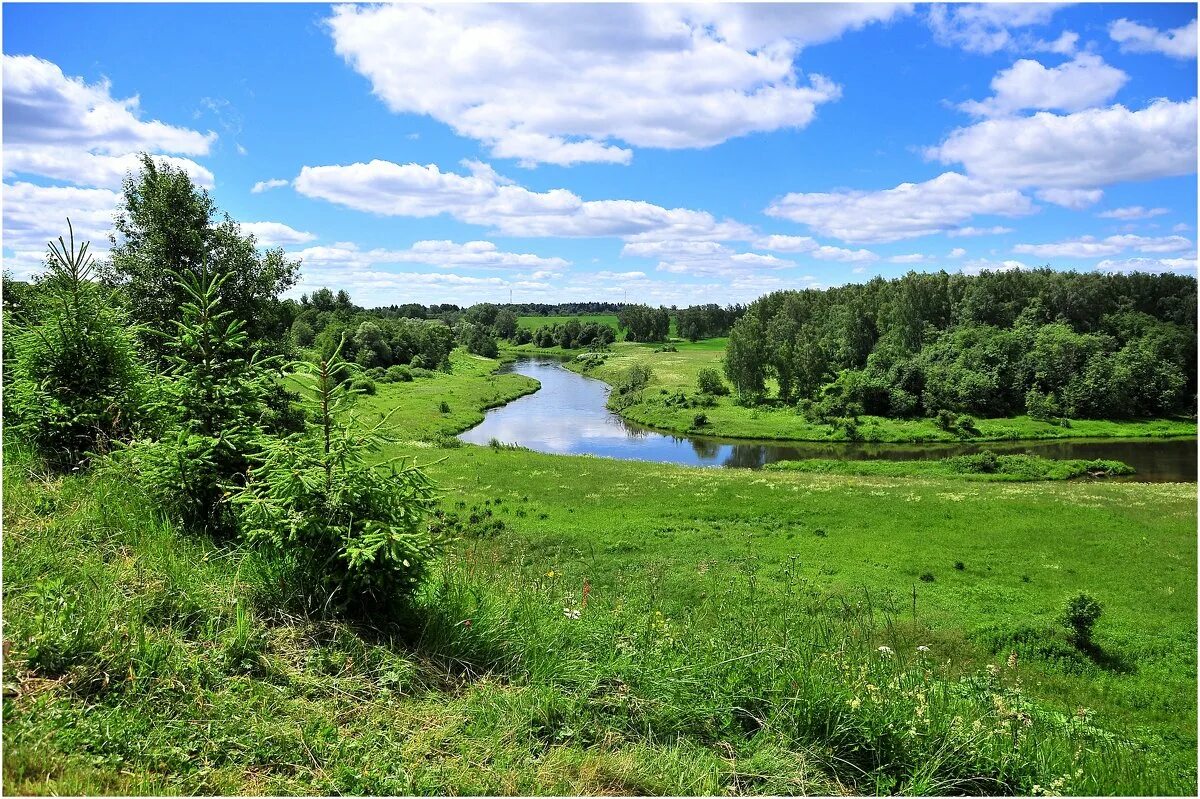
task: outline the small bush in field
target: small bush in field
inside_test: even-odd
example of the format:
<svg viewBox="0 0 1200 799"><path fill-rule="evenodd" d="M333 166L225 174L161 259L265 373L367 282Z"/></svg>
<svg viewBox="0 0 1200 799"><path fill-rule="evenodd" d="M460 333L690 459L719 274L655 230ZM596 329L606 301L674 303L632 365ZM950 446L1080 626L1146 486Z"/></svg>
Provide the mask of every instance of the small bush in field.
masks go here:
<svg viewBox="0 0 1200 799"><path fill-rule="evenodd" d="M693 419L693 427L697 428L706 426L708 423L708 418L706 414L702 413L696 413Z"/></svg>
<svg viewBox="0 0 1200 799"><path fill-rule="evenodd" d="M419 584L434 556L434 545L423 519L434 503L434 487L421 469L398 458L385 462L386 470L378 467L374 453L393 439L382 433L390 417L383 418L373 429L363 430L347 417L356 392L344 389L336 377L348 365L340 357L340 348L317 364L293 363L293 371L306 371L315 378L315 418L301 434L269 442L244 488L232 498L243 533L250 540L266 546L275 558L287 564L297 596L308 609L365 610L406 600Z"/></svg>
<svg viewBox="0 0 1200 799"><path fill-rule="evenodd" d="M700 370L698 374L698 388L703 393L714 395L727 395L729 390L722 379L718 369L710 367L705 367Z"/></svg>
<svg viewBox="0 0 1200 799"><path fill-rule="evenodd" d="M633 364L619 377L616 387L618 394L627 394L642 390L647 386L652 378L652 370L644 364Z"/></svg>
<svg viewBox="0 0 1200 799"><path fill-rule="evenodd" d="M409 382L413 380L413 372L410 367L402 365L393 365L386 370L386 375L391 382Z"/></svg>
<svg viewBox="0 0 1200 799"><path fill-rule="evenodd" d="M443 400L439 404L439 412L443 414L447 414L451 412L451 408L447 402Z"/></svg>
<svg viewBox="0 0 1200 799"><path fill-rule="evenodd" d="M368 395L374 395L377 390L376 383L370 378L363 375L357 377L352 380L350 386L351 390Z"/></svg>
<svg viewBox="0 0 1200 799"><path fill-rule="evenodd" d="M1094 627L1102 613L1102 606L1100 602L1086 593L1080 593L1069 599L1062 617L1062 623L1067 627L1074 643L1082 648L1091 646Z"/></svg>

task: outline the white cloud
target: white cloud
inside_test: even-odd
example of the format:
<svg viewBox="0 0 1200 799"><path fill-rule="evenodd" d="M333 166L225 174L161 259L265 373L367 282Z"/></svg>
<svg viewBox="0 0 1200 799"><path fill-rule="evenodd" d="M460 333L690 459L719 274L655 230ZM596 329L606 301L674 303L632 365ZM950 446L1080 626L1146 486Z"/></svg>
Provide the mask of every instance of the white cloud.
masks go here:
<svg viewBox="0 0 1200 799"><path fill-rule="evenodd" d="M263 222L243 222L239 223L243 233L254 235L260 246L270 247L275 246L300 244L310 242L317 238L316 234L297 230L285 224L271 221Z"/></svg>
<svg viewBox="0 0 1200 799"><path fill-rule="evenodd" d="M963 264L960 271L964 274L973 275L977 275L984 271L1000 272L1024 269L1028 268L1024 263L1016 260L993 261L985 259L976 259Z"/></svg>
<svg viewBox="0 0 1200 799"><path fill-rule="evenodd" d="M523 164L596 162L627 163L633 155L628 147L683 148L705 147L754 132L806 127L820 105L838 98L840 87L820 74L800 75L794 60L803 46L835 39L847 31L896 16L906 6L849 4L777 6L526 5L502 4L490 6L338 5L328 23L337 53L370 81L375 92L393 112L425 114L488 146L493 157L518 158Z"/></svg>
<svg viewBox="0 0 1200 799"><path fill-rule="evenodd" d="M965 256L967 252L964 248L954 248L949 252L948 257L952 258L957 259Z"/></svg>
<svg viewBox="0 0 1200 799"><path fill-rule="evenodd" d="M676 208L668 209L646 202L630 200L585 201L565 188L536 193L500 177L487 165L470 162L471 176L441 171L436 165L400 164L377 160L349 165L304 167L294 182L295 190L306 196L323 199L355 209L388 216L428 217L445 214L464 222L487 226L507 236L560 237L590 237L613 236L629 239L748 239L751 234L746 226L730 221L719 221L707 212Z"/></svg>
<svg viewBox="0 0 1200 799"><path fill-rule="evenodd" d="M791 193L772 203L765 211L769 215L805 224L818 232L851 242L887 242L939 233L949 233L972 216L982 214L1013 216L1025 215L1035 211L1031 201L1017 190L993 186L953 172L948 172L922 183L905 183L891 189L879 191L842 191L827 193Z"/></svg>
<svg viewBox="0 0 1200 799"><path fill-rule="evenodd" d="M1109 35L1112 40L1119 43L1122 52L1146 53L1155 52L1179 59L1188 59L1195 58L1197 54L1197 21L1193 19L1186 25L1175 29L1163 31L1122 18L1111 23L1109 27Z"/></svg>
<svg viewBox="0 0 1200 799"><path fill-rule="evenodd" d="M1023 109L1077 111L1105 103L1111 99L1129 79L1126 73L1105 63L1098 55L1081 52L1075 59L1049 69L1036 60L1023 59L997 74L991 81L993 96L983 101L969 101L958 106L963 110L974 115L986 117L1008 116Z"/></svg>
<svg viewBox="0 0 1200 799"><path fill-rule="evenodd" d="M1180 236L1148 237L1129 234L1109 236L1103 239L1087 236L1061 242L1042 244L1017 244L1012 250L1017 253L1029 254L1045 258L1087 258L1108 256L1131 250L1143 253L1169 253L1186 251L1192 248L1192 241Z"/></svg>
<svg viewBox="0 0 1200 799"><path fill-rule="evenodd" d="M977 236L996 235L1001 235L1013 232L1013 229L1005 226L996 226L985 228L970 226L966 226L948 231L946 235L951 238L973 237Z"/></svg>
<svg viewBox="0 0 1200 799"><path fill-rule="evenodd" d="M1092 206L1103 198L1103 190L1097 189L1076 189L1050 188L1038 191L1036 195L1039 199L1074 210L1080 210Z"/></svg>
<svg viewBox="0 0 1200 799"><path fill-rule="evenodd" d="M914 253L912 254L907 254L892 256L887 259L889 263L902 264L920 263L926 261L931 260L931 257L920 253ZM952 251L951 257L955 257Z"/></svg>
<svg viewBox="0 0 1200 799"><path fill-rule="evenodd" d="M657 269L667 273L698 276L740 276L756 270L777 270L796 266L795 262L774 256L748 252L738 252L732 248L714 241L670 240L632 242L625 244L621 251L622 256L658 259Z"/></svg>
<svg viewBox="0 0 1200 799"><path fill-rule="evenodd" d="M1024 43L1020 34L1014 34L1014 29L1047 24L1062 4L1042 3L985 3L981 4L938 4L930 7L926 18L937 42L945 46L956 46L970 52L988 54L1020 46ZM1055 46L1064 47L1066 43L1060 39Z"/></svg>
<svg viewBox="0 0 1200 799"><path fill-rule="evenodd" d="M1167 208L1146 208L1142 206L1130 206L1126 207L1122 207L1098 213L1097 217L1121 220L1135 220L1146 219L1166 214L1169 212Z"/></svg>
<svg viewBox="0 0 1200 799"><path fill-rule="evenodd" d="M138 118L139 98L119 99L111 97L111 85L106 81L94 84L66 76L56 64L32 56L4 55L3 60L4 174L32 174L86 186L118 187L126 172L137 168L135 153L206 155L217 135ZM183 168L204 186L213 185L212 173L189 159L159 155L159 159Z"/></svg>
<svg viewBox="0 0 1200 799"><path fill-rule="evenodd" d="M1196 99L1181 102L1158 100L1143 110L1132 111L1120 105L1063 115L1043 112L1024 118L991 119L953 132L943 144L927 149L927 156L945 163L961 163L970 177L1000 185L1069 188L1089 188L1121 182L1143 180L1195 173L1197 157Z"/></svg>
<svg viewBox="0 0 1200 799"><path fill-rule="evenodd" d="M1197 270L1197 261L1194 254L1189 257L1162 259L1140 258L1131 258L1120 260L1105 260L1098 262L1095 268L1100 271L1121 272L1160 272L1193 271Z"/></svg>
<svg viewBox="0 0 1200 799"><path fill-rule="evenodd" d="M67 217L71 221L77 243L91 241L90 252L100 259L109 248L108 236L118 198L115 192L105 189L91 189L71 187L45 187L23 182L3 184L3 244L13 255L4 257L4 268L19 277L27 278L42 268L48 242L67 235Z"/></svg>
<svg viewBox="0 0 1200 799"><path fill-rule="evenodd" d="M329 269L339 267L365 269L388 264L419 264L444 268L500 268L535 269L559 271L569 266L569 262L561 258L500 251L493 242L473 241L460 243L444 240L426 240L417 242L407 249L391 249L381 248L362 250L352 243L341 242L330 246L315 246L288 253L302 259L302 270L313 268Z"/></svg>
<svg viewBox="0 0 1200 799"><path fill-rule="evenodd" d="M879 256L873 252L865 249L851 250L827 245L823 245L809 252L812 257L821 260L828 260L848 263L863 262L870 262L878 260Z"/></svg>
<svg viewBox="0 0 1200 799"><path fill-rule="evenodd" d="M1071 55L1076 51L1079 38L1078 34L1072 31L1064 31L1057 39L1050 41L1037 40L1029 44L1029 50L1040 52L1049 52L1062 55Z"/></svg>
<svg viewBox="0 0 1200 799"><path fill-rule="evenodd" d="M251 190L252 193L261 193L276 188L284 187L289 185L290 181L283 179L269 179L264 181L259 181L254 184Z"/></svg>
<svg viewBox="0 0 1200 799"><path fill-rule="evenodd" d="M754 243L754 247L779 252L792 252L803 253L810 252L820 246L813 238L804 236L778 235L770 235L757 239Z"/></svg>

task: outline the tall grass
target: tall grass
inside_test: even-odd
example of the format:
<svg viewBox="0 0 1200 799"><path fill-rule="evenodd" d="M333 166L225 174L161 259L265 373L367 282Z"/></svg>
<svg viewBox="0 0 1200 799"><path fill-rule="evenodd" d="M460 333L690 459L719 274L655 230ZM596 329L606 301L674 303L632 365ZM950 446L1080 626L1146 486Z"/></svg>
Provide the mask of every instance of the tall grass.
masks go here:
<svg viewBox="0 0 1200 799"><path fill-rule="evenodd" d="M1025 697L1021 663L965 674L931 632L868 595L832 598L791 575L782 601L769 601L759 594L754 563L748 560L738 580L711 587L684 611L664 606L654 578L603 595L580 578L530 566L516 570L483 548L455 546L406 611L371 628L284 614L275 603L272 564L253 551L180 535L149 511L143 497L113 474L50 480L23 454L9 451L5 468L6 639L12 643L4 680L16 693L5 698L5 783L7 789L155 792L546 793L835 793L1173 793L1190 791L1144 747L1097 726L1088 715L1052 712Z"/></svg>

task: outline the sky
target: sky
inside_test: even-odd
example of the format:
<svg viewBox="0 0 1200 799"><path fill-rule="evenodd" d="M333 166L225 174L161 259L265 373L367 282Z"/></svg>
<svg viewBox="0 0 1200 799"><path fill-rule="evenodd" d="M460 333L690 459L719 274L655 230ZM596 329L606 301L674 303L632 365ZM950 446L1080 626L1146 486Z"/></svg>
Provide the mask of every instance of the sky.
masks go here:
<svg viewBox="0 0 1200 799"><path fill-rule="evenodd" d="M102 258L124 175L141 151L186 170L262 246L280 246L302 263L296 296L323 286L348 290L356 304L613 301L674 305L747 302L769 291L840 285L917 271L1032 268L1196 272L1197 26L1195 4L344 5L290 4L3 4L3 259L5 271L25 279L41 270L46 241L65 232L66 217Z"/></svg>

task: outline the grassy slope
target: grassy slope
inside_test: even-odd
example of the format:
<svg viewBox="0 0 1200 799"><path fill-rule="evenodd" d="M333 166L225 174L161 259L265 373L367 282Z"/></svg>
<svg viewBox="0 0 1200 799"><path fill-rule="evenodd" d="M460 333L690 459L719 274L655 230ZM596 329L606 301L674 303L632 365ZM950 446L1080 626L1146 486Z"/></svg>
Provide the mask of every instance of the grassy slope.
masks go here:
<svg viewBox="0 0 1200 799"><path fill-rule="evenodd" d="M809 625L892 605L894 621L871 635L909 653L917 642L929 644L948 678L1020 651L1017 670L1001 669L1007 683L1019 674L1026 692L1070 711L1086 705L1102 723L1151 741L1149 756L1119 748L1069 783L1077 791L1195 792L1195 486L1093 483L1005 485L956 480L707 470L468 447L430 451L426 442L480 415L466 406L530 388L518 380L484 376L493 363L474 360L429 381L456 398L450 420L438 412L430 383L383 385L365 408L396 407L393 423L408 441L394 451L419 455L446 492L444 508L467 526L425 602L428 623L417 645L389 644L344 625L303 622L256 611L239 629L234 601L254 602L254 557L184 540L152 520L118 481L30 482L18 463L5 463L6 635L16 641L4 677L21 692L5 699L5 788L10 792L424 792L689 793L881 790L945 791L953 786L919 781L858 783L823 747L797 741L775 698L770 722L759 735L699 731L690 715L772 694L761 686L734 700L745 674L730 672L730 651L764 652L783 623L786 648L734 665L770 669L804 646L786 642L787 624ZM1079 655L1046 631L1070 591L1087 590L1104 601L1099 661ZM64 675L44 676L29 668L30 641L64 637L91 654ZM576 627L560 613L589 581L592 603ZM876 748L885 732L851 716L838 722ZM840 712L875 694L847 678ZM66 624L62 607L95 603L89 624ZM503 520L503 530L479 539L469 514ZM1053 734L1039 723L1034 728L1051 763ZM917 738L895 755L928 759ZM605 627L618 617L633 625L618 634ZM514 602L524 616L487 609ZM840 677L803 690L834 691ZM493 675L470 679L464 663ZM63 581L39 593L46 576Z"/></svg>
<svg viewBox="0 0 1200 799"><path fill-rule="evenodd" d="M640 402L619 410L629 420L666 431L690 432L697 408L667 406L662 401L666 395L681 392L695 396L698 371L706 365L720 369L726 339L711 339L694 343L674 342L677 352L655 352L655 345L618 342L604 364L587 372L612 384L633 363L646 363L654 375ZM747 408L736 405L731 397L720 397L714 407L701 409L709 419L704 434L721 437L772 440L826 441L844 440L844 434L828 425L810 423L792 409L771 407ZM1195 436L1198 429L1194 420L1111 421L1097 420L1073 420L1070 429L1022 416L1008 419L979 419L977 424L982 434L977 440L1047 439L1062 438ZM929 419L901 420L863 416L860 428L867 441L889 442L958 441L958 437L939 429ZM541 353L574 357L579 351L539 350L526 345L505 350L511 353ZM569 368L581 369L573 362Z"/></svg>
<svg viewBox="0 0 1200 799"><path fill-rule="evenodd" d="M585 314L574 316L518 316L518 327L531 330L546 326L565 323L571 319L577 319L582 323L594 322L609 325L616 329L618 325L616 314Z"/></svg>

